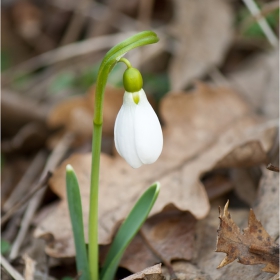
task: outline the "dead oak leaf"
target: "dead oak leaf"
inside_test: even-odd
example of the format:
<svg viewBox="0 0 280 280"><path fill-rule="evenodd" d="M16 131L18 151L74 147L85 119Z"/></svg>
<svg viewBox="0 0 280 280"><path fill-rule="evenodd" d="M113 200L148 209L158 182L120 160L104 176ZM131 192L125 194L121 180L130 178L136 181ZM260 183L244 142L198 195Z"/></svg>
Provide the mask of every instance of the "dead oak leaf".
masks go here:
<svg viewBox="0 0 280 280"><path fill-rule="evenodd" d="M172 260L178 259L191 260L192 258L194 249L193 246L195 239L194 234L195 230L196 220L190 212L186 212L180 211L173 205L167 205L162 212L153 216L147 220L142 229L142 236L147 239L152 243L155 251L158 252L161 257L170 264Z"/></svg>
<svg viewBox="0 0 280 280"><path fill-rule="evenodd" d="M219 268L223 267L237 259L242 264L248 265L261 264L265 264L263 271L276 274L279 270L279 245L273 241L273 240L263 227L260 221L257 220L252 209L250 211L248 223L248 227L241 232L238 226L234 223L228 210L229 200L224 207L223 215L220 210L219 220L220 218L220 226L218 230L217 247L215 252L223 252L228 255L223 260L218 267Z"/></svg>
<svg viewBox="0 0 280 280"><path fill-rule="evenodd" d="M184 212L180 211L173 205L170 204L165 207L162 212L150 217L145 223L138 234L129 245L119 265L133 272L139 271L158 262L162 261L166 264L171 265L171 261L180 259L191 260L193 256L195 238L194 234L195 230L196 220L189 212Z"/></svg>
<svg viewBox="0 0 280 280"><path fill-rule="evenodd" d="M195 249L196 254L192 260L192 263L195 263L202 271L206 272L214 279L219 279L224 273L224 269L219 270L214 268L218 265L216 264L221 262L223 258L223 254L218 254L215 252L217 236L217 229L219 224L219 220L217 218L217 206L222 203L218 202L225 199L222 198L221 199L215 200L211 203L211 209L208 215L205 219L198 221L195 234L196 238L195 245ZM232 208L231 214L237 225L241 225L244 219L248 219L248 211L244 210L245 209L240 210L239 208ZM224 278L225 279L233 279L232 277ZM254 279L252 276L252 278L248 277L248 279ZM243 267L247 268L250 266L245 266ZM243 279L241 278L235 278L238 279Z"/></svg>
<svg viewBox="0 0 280 280"><path fill-rule="evenodd" d="M213 269L217 264L221 262L223 258L223 254L217 254L215 251L217 236L216 232L219 222L217 218L217 206L213 207L213 203L212 201L210 214L204 219L199 221L197 225L198 232L196 232L198 248L196 248L194 252L198 252L198 256L193 260L203 270L208 272L213 279L225 280L232 279L230 280L251 279L257 280L272 279L271 273L261 272L263 265L241 265L237 262L234 262L229 265L217 270ZM274 240L278 240L279 234L279 174L269 171L263 165L263 175L258 187L258 193L253 205L254 213L262 223L263 227L268 231L270 235ZM237 210L237 208L232 208L230 212L232 218L240 228L245 228L248 224L248 210ZM239 182L242 186L242 190L243 196L248 186L247 184L243 179L243 182ZM217 199L214 204L218 205Z"/></svg>

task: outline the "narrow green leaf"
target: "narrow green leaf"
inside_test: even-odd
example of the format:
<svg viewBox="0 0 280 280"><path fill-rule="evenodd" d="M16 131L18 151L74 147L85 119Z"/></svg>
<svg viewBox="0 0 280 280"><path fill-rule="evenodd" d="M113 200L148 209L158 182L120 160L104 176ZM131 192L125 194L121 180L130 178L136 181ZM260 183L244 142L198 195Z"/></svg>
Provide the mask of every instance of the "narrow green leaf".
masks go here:
<svg viewBox="0 0 280 280"><path fill-rule="evenodd" d="M159 183L156 182L146 190L136 203L131 211L119 229L116 235L108 253L103 267L101 273L101 280L112 280L114 276L117 269L118 265L125 250L144 222L146 219L156 200L159 193L160 187Z"/></svg>
<svg viewBox="0 0 280 280"><path fill-rule="evenodd" d="M72 226L74 238L76 253L76 258L77 270L81 275L80 280L90 280L89 271L89 266L87 256L86 246L84 236L84 231L83 220L81 199L79 186L77 178L75 173L71 165L67 165L66 170L66 178L67 192L68 204Z"/></svg>

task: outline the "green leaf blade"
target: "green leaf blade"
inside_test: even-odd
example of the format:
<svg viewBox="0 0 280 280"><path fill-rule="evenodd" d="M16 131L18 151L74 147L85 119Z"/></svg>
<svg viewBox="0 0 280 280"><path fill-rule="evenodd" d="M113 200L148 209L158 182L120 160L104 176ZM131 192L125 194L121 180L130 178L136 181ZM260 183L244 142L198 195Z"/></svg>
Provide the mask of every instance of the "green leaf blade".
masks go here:
<svg viewBox="0 0 280 280"><path fill-rule="evenodd" d="M89 266L87 257L87 253L84 235L84 230L82 208L81 199L79 185L76 175L71 165L67 165L66 170L66 178L67 194L68 206L70 214L71 221L74 239L76 254L76 258L77 270L81 275L80 280L90 280L89 271Z"/></svg>
<svg viewBox="0 0 280 280"><path fill-rule="evenodd" d="M106 258L104 265L101 272L101 280L112 280L114 276L117 269L118 265L125 250L133 238L141 227L145 221L153 206L159 194L160 186L158 182L156 182L147 189L138 200L131 211L128 216L120 227L113 241L109 251Z"/></svg>

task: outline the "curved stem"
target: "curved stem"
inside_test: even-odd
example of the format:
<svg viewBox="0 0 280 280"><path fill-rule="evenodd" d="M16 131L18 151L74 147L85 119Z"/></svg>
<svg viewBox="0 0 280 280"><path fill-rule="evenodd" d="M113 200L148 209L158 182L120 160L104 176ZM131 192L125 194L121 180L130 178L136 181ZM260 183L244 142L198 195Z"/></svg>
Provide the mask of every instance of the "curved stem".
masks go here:
<svg viewBox="0 0 280 280"><path fill-rule="evenodd" d="M144 31L133 36L122 42L111 49L105 56L100 66L97 80L95 96L95 103L93 123L92 150L91 182L90 191L89 227L89 235L88 237L89 249L88 253L89 257L90 274L91 280L98 280L98 198L99 180L100 158L102 133L103 111L103 101L105 88L110 71L126 52L137 47L158 42L159 39L155 33L151 31Z"/></svg>
<svg viewBox="0 0 280 280"><path fill-rule="evenodd" d="M118 62L122 62L126 64L127 68L131 68L132 67L131 64L128 59L127 59L123 57L121 59L120 58Z"/></svg>

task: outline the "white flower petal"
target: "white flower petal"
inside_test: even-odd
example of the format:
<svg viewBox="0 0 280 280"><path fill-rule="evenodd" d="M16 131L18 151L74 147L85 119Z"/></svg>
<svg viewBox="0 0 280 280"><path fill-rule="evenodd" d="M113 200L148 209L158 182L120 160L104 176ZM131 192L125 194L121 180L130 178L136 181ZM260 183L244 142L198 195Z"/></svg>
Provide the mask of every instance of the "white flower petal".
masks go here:
<svg viewBox="0 0 280 280"><path fill-rule="evenodd" d="M140 100L136 108L134 122L136 150L137 150L138 156L143 164L150 164L156 161L160 155L162 150L163 144L163 138L161 126L157 116L147 99L145 92L144 92L142 88L139 92Z"/></svg>
<svg viewBox="0 0 280 280"><path fill-rule="evenodd" d="M137 105L134 103L133 98L131 93L125 92L124 97L124 101L122 106L119 112L115 123L114 134L115 145L118 152L133 168L141 167L142 163L138 156L136 149L135 142L135 132L134 134L135 125L134 121L135 117L135 113Z"/></svg>

